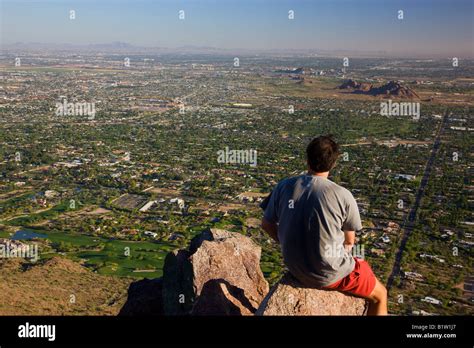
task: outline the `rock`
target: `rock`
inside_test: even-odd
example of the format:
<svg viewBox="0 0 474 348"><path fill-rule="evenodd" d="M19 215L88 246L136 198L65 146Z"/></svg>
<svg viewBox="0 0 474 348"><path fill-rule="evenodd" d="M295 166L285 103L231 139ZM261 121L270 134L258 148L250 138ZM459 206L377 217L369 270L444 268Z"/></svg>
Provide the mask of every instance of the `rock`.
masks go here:
<svg viewBox="0 0 474 348"><path fill-rule="evenodd" d="M399 98L418 99L420 98L416 92L410 88L402 85L398 82L394 81L390 81L382 86L376 87L369 83L360 83L351 79L349 79L341 84L338 88L352 91L352 93L359 94L365 94L374 96L397 97Z"/></svg>
<svg viewBox="0 0 474 348"><path fill-rule="evenodd" d="M379 87L371 88L368 93L375 96L377 95L392 96L400 98L407 98L411 99L415 98L420 99L417 93L408 87L402 85L398 82L394 81L390 81L384 85Z"/></svg>
<svg viewBox="0 0 474 348"><path fill-rule="evenodd" d="M255 308L246 297L243 290L231 284L227 281L223 279L208 280L203 287L200 295L194 305L191 314L194 315L253 315Z"/></svg>
<svg viewBox="0 0 474 348"><path fill-rule="evenodd" d="M132 283L129 289L127 302L118 315L255 315L366 315L366 304L365 300L338 292L304 287L288 273L268 292L268 284L264 278L260 266L261 249L249 238L240 234L218 229L212 229L202 233L193 239L188 250L179 250L169 253L165 260L163 278L151 280L145 279Z"/></svg>
<svg viewBox="0 0 474 348"><path fill-rule="evenodd" d="M256 315L280 315L284 316L307 315L355 315L359 316L366 315L367 311L367 304L364 299L349 295L337 291L303 287L294 277L287 273L279 282L275 284L259 306Z"/></svg>
<svg viewBox="0 0 474 348"><path fill-rule="evenodd" d="M196 315L249 315L254 313L268 291L268 284L264 278L260 266L261 249L249 238L240 234L218 229L212 229L202 233L191 241L189 251L182 250L168 254L165 260L163 282L163 291L164 309L166 314L177 315L189 314Z"/></svg>
<svg viewBox="0 0 474 348"><path fill-rule="evenodd" d="M354 80L350 79L348 80L343 82L338 88L341 89L357 89L361 87L361 83L358 82Z"/></svg>
<svg viewBox="0 0 474 348"><path fill-rule="evenodd" d="M165 259L163 271L163 306L165 314L170 315L180 315L187 314L191 311L195 296L195 291L193 285L193 267L189 259L190 253L186 250L177 250L169 253L168 254Z"/></svg>
<svg viewBox="0 0 474 348"><path fill-rule="evenodd" d="M128 292L128 297L126 302L119 312L118 316L163 315L162 281L162 278L158 278L151 280L146 278L141 280L131 283Z"/></svg>

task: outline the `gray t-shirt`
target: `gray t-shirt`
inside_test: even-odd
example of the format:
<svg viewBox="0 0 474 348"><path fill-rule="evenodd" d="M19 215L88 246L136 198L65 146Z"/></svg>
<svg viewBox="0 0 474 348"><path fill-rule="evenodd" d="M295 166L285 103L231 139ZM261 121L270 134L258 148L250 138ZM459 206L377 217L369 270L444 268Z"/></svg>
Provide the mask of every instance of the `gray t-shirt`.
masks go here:
<svg viewBox="0 0 474 348"><path fill-rule="evenodd" d="M280 181L269 198L264 215L265 219L270 222L278 223L278 235L285 264L291 273L306 286L317 287L327 286L348 275L354 269L355 263L351 254L344 249L344 231L357 231L362 229L358 206L350 191L323 177L308 175L301 175Z"/></svg>

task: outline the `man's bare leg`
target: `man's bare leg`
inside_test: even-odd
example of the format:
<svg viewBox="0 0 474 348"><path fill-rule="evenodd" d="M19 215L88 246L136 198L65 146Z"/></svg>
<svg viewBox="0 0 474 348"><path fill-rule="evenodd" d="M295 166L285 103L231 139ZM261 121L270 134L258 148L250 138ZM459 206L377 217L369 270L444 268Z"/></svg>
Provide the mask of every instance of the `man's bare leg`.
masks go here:
<svg viewBox="0 0 474 348"><path fill-rule="evenodd" d="M372 316L379 315L388 315L387 302L387 290L383 284L376 278L376 284L374 289L368 298L369 302L368 315Z"/></svg>

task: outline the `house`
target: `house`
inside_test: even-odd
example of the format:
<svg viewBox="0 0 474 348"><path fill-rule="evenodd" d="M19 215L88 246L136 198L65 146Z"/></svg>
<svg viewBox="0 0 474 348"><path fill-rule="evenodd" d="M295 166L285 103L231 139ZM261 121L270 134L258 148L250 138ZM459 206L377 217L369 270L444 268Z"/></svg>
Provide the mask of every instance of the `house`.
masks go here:
<svg viewBox="0 0 474 348"><path fill-rule="evenodd" d="M151 207L157 203L156 201L150 201L148 202L138 210L141 212L144 212L148 211Z"/></svg>
<svg viewBox="0 0 474 348"><path fill-rule="evenodd" d="M47 190L44 192L44 196L47 198L53 198L57 196L58 194L59 193L53 190Z"/></svg>
<svg viewBox="0 0 474 348"><path fill-rule="evenodd" d="M415 175L405 174L395 174L394 178L397 179L402 179L406 180L411 181L416 179L416 177Z"/></svg>
<svg viewBox="0 0 474 348"><path fill-rule="evenodd" d="M437 305L441 304L441 301L431 297L426 296L425 298L421 299L421 301L426 302L428 303Z"/></svg>
<svg viewBox="0 0 474 348"><path fill-rule="evenodd" d="M268 193L250 192L243 192L237 196L237 199L241 201L242 202L250 202L248 203L257 202L261 202L264 198L268 196Z"/></svg>
<svg viewBox="0 0 474 348"><path fill-rule="evenodd" d="M183 199L177 198L173 198L169 200L169 203L172 204L176 203L180 209L184 209L185 205L185 201Z"/></svg>
<svg viewBox="0 0 474 348"><path fill-rule="evenodd" d="M423 275L420 274L415 272L408 272L408 271L403 273L404 277L410 280L423 281Z"/></svg>
<svg viewBox="0 0 474 348"><path fill-rule="evenodd" d="M154 232L149 231L145 231L144 234L150 236L154 238L157 238L158 234Z"/></svg>
<svg viewBox="0 0 474 348"><path fill-rule="evenodd" d="M418 256L421 258L423 258L434 259L441 263L444 263L445 261L445 260L436 255L432 255L423 253Z"/></svg>

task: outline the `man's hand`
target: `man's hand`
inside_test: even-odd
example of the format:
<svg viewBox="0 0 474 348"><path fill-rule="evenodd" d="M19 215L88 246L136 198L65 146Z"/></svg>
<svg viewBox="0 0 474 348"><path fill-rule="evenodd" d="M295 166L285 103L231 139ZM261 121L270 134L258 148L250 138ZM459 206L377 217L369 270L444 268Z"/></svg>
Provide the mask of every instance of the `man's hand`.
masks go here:
<svg viewBox="0 0 474 348"><path fill-rule="evenodd" d="M278 225L275 223L268 222L265 218L262 218L262 222L261 226L264 231L273 239L278 243L279 243L278 234Z"/></svg>

